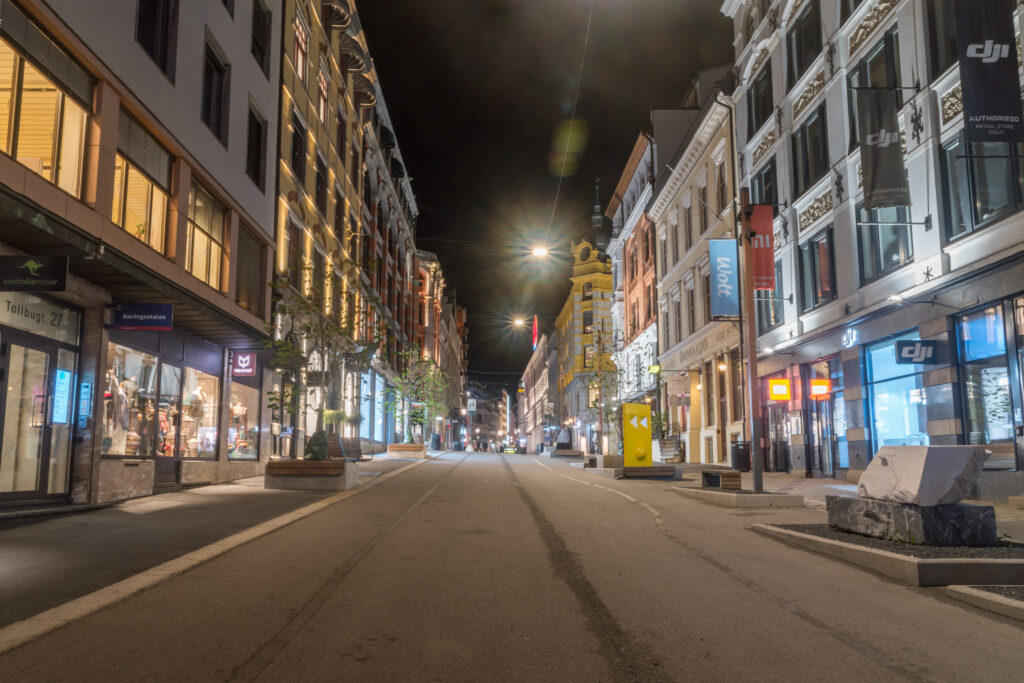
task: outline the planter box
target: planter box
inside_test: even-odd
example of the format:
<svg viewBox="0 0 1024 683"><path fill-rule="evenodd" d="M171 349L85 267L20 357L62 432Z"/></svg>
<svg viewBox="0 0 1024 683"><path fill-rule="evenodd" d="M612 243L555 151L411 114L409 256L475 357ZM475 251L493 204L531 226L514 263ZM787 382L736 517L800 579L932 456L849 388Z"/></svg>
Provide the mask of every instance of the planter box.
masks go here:
<svg viewBox="0 0 1024 683"><path fill-rule="evenodd" d="M422 444L396 444L387 445L387 452L388 456L419 458L427 458L426 446Z"/></svg>
<svg viewBox="0 0 1024 683"><path fill-rule="evenodd" d="M297 490L322 490L339 491L357 487L359 483L359 468L357 463L341 461L281 460L273 460L267 463L264 486L268 489Z"/></svg>

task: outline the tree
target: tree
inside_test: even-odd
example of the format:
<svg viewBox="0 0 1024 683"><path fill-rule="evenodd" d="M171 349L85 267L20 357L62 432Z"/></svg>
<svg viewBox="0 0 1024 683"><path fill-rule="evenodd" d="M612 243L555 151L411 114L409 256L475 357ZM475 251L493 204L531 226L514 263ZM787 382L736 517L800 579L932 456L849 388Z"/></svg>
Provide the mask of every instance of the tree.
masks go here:
<svg viewBox="0 0 1024 683"><path fill-rule="evenodd" d="M622 415L620 398L620 391L623 383L621 374L611 357L613 344L601 324L595 327L593 338L594 342L594 366L588 382L588 389L597 392L596 405L592 406L598 411L601 437L609 435L609 447L612 447L619 434L618 426L621 422Z"/></svg>
<svg viewBox="0 0 1024 683"><path fill-rule="evenodd" d="M389 409L396 412L400 403L404 401L408 403L408 412L405 427L407 443L413 441L413 425L422 427L432 415L441 415L447 411L449 394L450 380L435 363L423 356L421 349L417 347L402 350L399 354L400 371L395 381L395 392L387 401Z"/></svg>

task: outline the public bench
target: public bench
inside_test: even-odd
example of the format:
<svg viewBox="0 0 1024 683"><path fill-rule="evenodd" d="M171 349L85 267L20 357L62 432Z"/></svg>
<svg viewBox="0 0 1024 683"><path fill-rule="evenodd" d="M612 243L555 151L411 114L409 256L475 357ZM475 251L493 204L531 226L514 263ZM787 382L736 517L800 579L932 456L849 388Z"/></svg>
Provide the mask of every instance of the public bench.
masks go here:
<svg viewBox="0 0 1024 683"><path fill-rule="evenodd" d="M352 437L346 438L344 437L340 439L343 460L351 462L369 462L373 460L373 453L364 454L362 451L361 440L356 437Z"/></svg>
<svg viewBox="0 0 1024 683"><path fill-rule="evenodd" d="M712 470L701 472L702 488L719 488L725 490L739 490L742 488L741 481L741 472L732 470Z"/></svg>

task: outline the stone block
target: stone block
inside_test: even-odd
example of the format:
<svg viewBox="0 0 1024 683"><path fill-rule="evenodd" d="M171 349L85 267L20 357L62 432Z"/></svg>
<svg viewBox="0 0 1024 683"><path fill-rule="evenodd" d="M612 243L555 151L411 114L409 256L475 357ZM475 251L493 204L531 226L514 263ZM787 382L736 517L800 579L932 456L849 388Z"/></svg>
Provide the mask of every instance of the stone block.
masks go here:
<svg viewBox="0 0 1024 683"><path fill-rule="evenodd" d="M616 468L624 466L624 456L620 455L599 455L598 458L599 466L603 468Z"/></svg>
<svg viewBox="0 0 1024 683"><path fill-rule="evenodd" d="M155 465L153 460L131 459L104 459L100 461L97 502L102 503L117 501L152 495L153 491Z"/></svg>
<svg viewBox="0 0 1024 683"><path fill-rule="evenodd" d="M1008 504L1012 507L1024 509L1024 496L1010 496L1008 499Z"/></svg>
<svg viewBox="0 0 1024 683"><path fill-rule="evenodd" d="M835 528L877 538L900 540L910 543L934 546L992 546L998 544L994 507L959 504L929 506L925 507L888 501L827 495L826 502L829 525Z"/></svg>
<svg viewBox="0 0 1024 683"><path fill-rule="evenodd" d="M861 477L858 486L858 494L863 498L925 506L947 505L957 503L967 497L979 475L987 455L986 448L978 446L885 446L880 449Z"/></svg>

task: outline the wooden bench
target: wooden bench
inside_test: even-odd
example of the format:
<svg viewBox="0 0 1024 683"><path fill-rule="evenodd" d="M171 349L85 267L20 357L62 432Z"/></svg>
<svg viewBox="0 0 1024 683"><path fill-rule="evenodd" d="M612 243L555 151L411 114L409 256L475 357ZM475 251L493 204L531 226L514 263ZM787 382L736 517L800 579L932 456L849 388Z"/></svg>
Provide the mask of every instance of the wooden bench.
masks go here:
<svg viewBox="0 0 1024 683"><path fill-rule="evenodd" d="M724 490L741 490L742 486L741 481L741 472L733 470L712 470L701 472L702 487L707 488L720 488Z"/></svg>
<svg viewBox="0 0 1024 683"><path fill-rule="evenodd" d="M626 466L622 468L622 472L623 478L665 478L674 479L676 476L676 468L672 465L649 465L645 466Z"/></svg>
<svg viewBox="0 0 1024 683"><path fill-rule="evenodd" d="M342 476L344 469L344 461L337 461L323 460L319 461L282 459L267 461L266 473L273 476L312 476L335 477Z"/></svg>
<svg viewBox="0 0 1024 683"><path fill-rule="evenodd" d="M373 453L364 454L361 449L361 440L355 437L347 438L340 439L344 460L352 462L371 462L373 458Z"/></svg>

